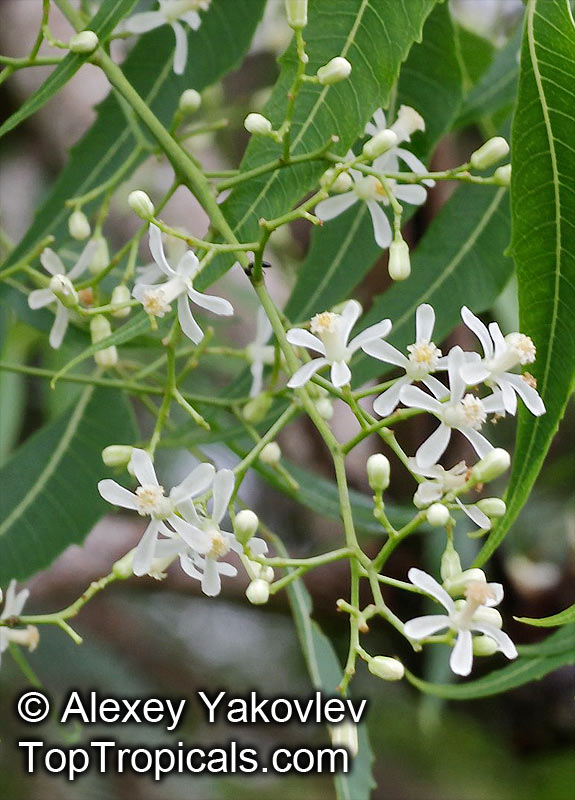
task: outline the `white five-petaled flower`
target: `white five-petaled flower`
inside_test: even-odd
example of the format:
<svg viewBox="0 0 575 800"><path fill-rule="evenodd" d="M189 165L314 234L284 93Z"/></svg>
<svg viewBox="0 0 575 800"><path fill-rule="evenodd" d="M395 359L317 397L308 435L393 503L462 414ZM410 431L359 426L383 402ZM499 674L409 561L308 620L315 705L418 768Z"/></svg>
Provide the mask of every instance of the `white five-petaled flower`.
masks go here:
<svg viewBox="0 0 575 800"><path fill-rule="evenodd" d="M465 393L466 384L461 375L461 370L466 361L466 354L457 346L450 351L447 361L450 391L447 401L442 402L414 386L409 385L401 388L400 399L405 405L430 412L440 420L440 425L419 448L415 457L419 467L429 467L437 463L449 444L452 429L460 431L468 440L481 459L494 447L479 431L490 413L500 413L504 411L501 392L495 392L485 399L481 399L470 393Z"/></svg>
<svg viewBox="0 0 575 800"><path fill-rule="evenodd" d="M245 551L233 533L222 530L220 526L224 518L234 490L235 480L234 473L228 469L223 469L216 472L213 482L211 511L208 515L200 514L191 501L181 503L179 507L184 519L174 518L171 522L183 543L179 545L171 545L177 551L182 568L189 576L201 581L202 591L209 596L219 595L221 587L221 575L234 576L238 573L233 565L221 560L231 551L241 554ZM264 540L253 536L249 541L249 546L255 555L262 555L268 550ZM165 551L170 549L170 543L159 542L155 555L165 555Z"/></svg>
<svg viewBox="0 0 575 800"><path fill-rule="evenodd" d="M340 314L327 311L315 315L311 320L310 326L311 332L304 329L295 328L288 331L287 338L292 345L305 347L320 353L321 357L305 364L294 373L287 384L291 388L298 388L304 385L318 370L327 365L331 365L331 382L337 388L347 385L352 377L347 363L358 349L363 348L366 343L387 335L391 329L391 321L387 319L367 328L349 342L351 331L362 311L361 305L356 300L348 300Z"/></svg>
<svg viewBox="0 0 575 800"><path fill-rule="evenodd" d="M233 314L233 308L229 301L216 296L203 294L194 289L193 281L200 268L200 264L193 251L186 251L173 270L165 256L160 228L151 223L149 231L150 250L157 265L168 279L165 283L152 285L136 282L132 294L142 305L148 315L162 317L172 309L170 305L177 297L178 309L178 318L183 332L197 345L202 339L203 332L195 320L190 309L189 300L202 308L208 309L214 314L228 316Z"/></svg>
<svg viewBox="0 0 575 800"><path fill-rule="evenodd" d="M353 186L350 191L333 196L319 203L315 209L315 213L322 221L328 221L344 212L358 201L365 202L372 218L375 240L382 249L388 248L392 240L392 230L388 219L382 207L389 205L389 199L381 182L373 175L366 175L350 167L349 173L353 180ZM374 160L373 167L380 173L395 173L399 171L398 159L404 161L414 172L423 173L427 171L423 163L406 149L395 146ZM413 108L401 105L396 122L390 128L397 135L398 143L409 141L411 134L418 130L424 130L424 120ZM395 180L389 178L388 183L394 196L399 200L414 205L420 205L425 201L427 193L423 186L398 184ZM387 128L384 112L379 108L373 115L374 122L367 123L365 131L372 136ZM354 160L354 154L350 151L347 155L348 160ZM433 180L424 182L433 186Z"/></svg>
<svg viewBox="0 0 575 800"><path fill-rule="evenodd" d="M67 273L65 267L59 256L51 248L45 248L40 257L40 261L48 273L53 276L52 280L67 279L62 281L62 288L65 289L66 284L81 276L89 267L97 245L96 240L91 240L83 250L74 266ZM70 312L50 287L31 291L28 297L29 307L35 310L56 302L57 306L55 319L49 337L49 344L55 349L59 348L63 340L69 323Z"/></svg>
<svg viewBox="0 0 575 800"><path fill-rule="evenodd" d="M98 483L98 489L102 497L110 503L131 510L135 510L142 516L147 516L151 519L134 553L133 570L135 575L144 575L149 571L155 552L157 540L160 533L169 536L173 535L165 524L166 520L174 527L179 518L175 514L176 508L206 491L213 481L215 471L213 465L206 463L199 464L179 485L172 488L168 496L158 481L151 458L146 451L134 447L129 465L140 484L134 493L109 478ZM203 538L195 539L195 545L201 549Z"/></svg>
<svg viewBox="0 0 575 800"><path fill-rule="evenodd" d="M404 634L412 639L421 640L433 635L444 629L449 629L457 633L456 642L450 657L450 667L455 674L466 676L471 672L473 657L473 641L472 632L482 634L494 640L498 648L507 658L512 659L517 656L517 651L511 639L492 622L486 621L497 615L485 611L500 603L503 597L503 588L501 584L482 581L469 581L465 591L466 601L456 603L439 583L430 575L419 569L411 568L408 573L409 579L413 584L439 602L446 610L448 614L428 615L409 620L404 626Z"/></svg>
<svg viewBox="0 0 575 800"><path fill-rule="evenodd" d="M5 625L0 625L0 662L3 653L9 646L11 642L25 646L32 650L37 646L39 639L39 634L36 627L30 625L25 629L12 628ZM0 615L0 620L4 621L14 617L20 616L29 595L29 590L25 589L18 592L16 590L16 581L12 580L9 585L7 590L3 609ZM2 594L0 590L0 603L2 599Z"/></svg>
<svg viewBox="0 0 575 800"><path fill-rule="evenodd" d="M515 415L517 406L517 394L521 397L528 409L536 416L545 414L545 406L538 393L523 376L509 371L517 366L533 363L536 355L536 349L530 337L517 332L511 333L504 337L497 323L493 321L488 327L464 305L461 311L462 319L467 326L478 338L485 354L481 360L466 364L462 369L462 376L469 386L483 381L487 386L496 386L501 390L505 409L508 413Z"/></svg>
<svg viewBox="0 0 575 800"><path fill-rule="evenodd" d="M275 349L273 345L268 344L272 331L272 327L266 314L264 309L260 307L257 314L256 331L255 339L246 348L246 353L251 366L252 382L250 393L250 397L255 397L261 393L263 382L263 373L265 365L270 365L274 363Z"/></svg>
<svg viewBox="0 0 575 800"><path fill-rule="evenodd" d="M432 340L435 317L434 309L428 304L422 304L416 310L416 341L407 348L409 356L407 357L386 341L373 341L363 347L364 351L369 355L389 364L402 368L406 372L393 385L374 400L373 409L378 415L385 417L392 413L398 405L402 388L416 381L422 381L439 399L448 395L447 389L430 374L441 368L443 364L441 351Z"/></svg>
<svg viewBox="0 0 575 800"><path fill-rule="evenodd" d="M201 24L201 18L198 12L207 10L212 0L159 0L159 9L155 11L144 12L136 14L127 20L124 25L124 29L133 34L141 34L162 26L166 24L170 24L174 32L176 40L176 45L173 62L174 72L179 75L183 73L186 66L188 51L187 33L180 22L185 22L193 31L197 30Z"/></svg>

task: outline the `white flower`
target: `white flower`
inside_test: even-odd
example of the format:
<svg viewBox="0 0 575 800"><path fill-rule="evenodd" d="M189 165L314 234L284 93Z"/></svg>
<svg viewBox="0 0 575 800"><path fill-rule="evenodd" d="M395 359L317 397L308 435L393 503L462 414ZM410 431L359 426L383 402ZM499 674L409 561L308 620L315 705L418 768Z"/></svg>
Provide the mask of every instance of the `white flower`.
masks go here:
<svg viewBox="0 0 575 800"><path fill-rule="evenodd" d="M8 649L10 642L26 646L32 651L37 646L39 639L39 634L36 627L30 625L25 629L17 629L4 625L0 625L0 661L3 652ZM16 593L16 581L12 580L9 585L6 594L4 606L0 617L0 621L4 621L14 617L20 616L29 595L28 588ZM0 602L2 599L2 594L0 590Z"/></svg>
<svg viewBox="0 0 575 800"><path fill-rule="evenodd" d="M421 409L434 414L442 423L419 448L415 457L419 467L428 467L437 463L449 444L452 428L459 431L467 438L481 459L493 448L492 444L478 431L486 420L488 413L500 413L504 411L501 392L496 392L483 400L470 393L465 394L465 382L461 376L461 370L466 361L466 356L459 346L455 346L450 352L447 359L450 393L446 402L441 402L415 386L403 386L400 393L400 400L407 406Z"/></svg>
<svg viewBox="0 0 575 800"><path fill-rule="evenodd" d="M150 456L143 450L134 447L129 465L140 484L133 493L109 478L98 483L98 489L102 497L109 502L120 507L136 511L142 516L147 516L151 518L134 554L133 570L135 575L143 575L147 573L154 557L156 544L159 532L168 537L173 535L163 522L168 521L174 528L177 518L174 513L179 505L206 491L213 481L215 471L212 465L207 463L200 464L178 485L172 488L167 497L163 486L159 484ZM201 549L204 537L196 539L196 546Z"/></svg>
<svg viewBox="0 0 575 800"><path fill-rule="evenodd" d="M127 20L124 24L124 29L133 34L141 34L162 26L166 24L170 24L174 32L176 40L176 45L173 62L174 72L179 75L183 73L186 66L188 51L187 33L180 23L184 22L194 31L200 27L201 23L199 11L206 11L210 4L211 0L159 0L159 9L155 11L144 12L136 14Z"/></svg>
<svg viewBox="0 0 575 800"><path fill-rule="evenodd" d="M412 473L431 479L419 484L414 497L414 503L417 508L424 508L442 499L445 494L463 487L466 481L468 469L463 460L448 470L437 464L424 468L420 466L414 458L409 458L408 467Z"/></svg>
<svg viewBox="0 0 575 800"><path fill-rule="evenodd" d="M221 587L221 575L235 576L238 570L232 565L222 560L231 550L241 554L245 550L233 533L221 530L220 525L226 513L234 490L235 478L233 472L226 468L217 472L213 480L213 493L211 513L207 515L199 514L195 506L191 501L180 504L180 510L185 520L176 517L171 521L183 543L178 549L182 569L191 577L201 581L202 591L209 596L219 595ZM263 555L267 550L266 542L258 537L252 537L247 543L255 555ZM169 546L161 542L162 551ZM198 540L201 545L198 549Z"/></svg>
<svg viewBox="0 0 575 800"><path fill-rule="evenodd" d="M518 366L533 363L536 355L536 349L530 337L517 332L511 333L504 337L497 323L493 322L488 327L465 306L460 312L464 322L480 341L485 355L481 360L467 364L462 369L462 376L469 386L483 381L487 386L497 386L501 390L505 409L509 414L516 414L518 394L528 408L536 417L545 413L545 406L536 390L520 375L508 371Z"/></svg>
<svg viewBox="0 0 575 800"><path fill-rule="evenodd" d="M421 381L439 398L444 397L448 394L447 389L436 379L429 374L443 367L441 350L433 343L432 338L435 321L435 312L430 304L422 304L416 310L416 341L407 348L409 356L407 357L389 343L382 341L372 341L363 348L367 354L389 364L400 367L406 372L393 385L374 400L373 409L378 415L385 417L392 413L398 405L400 392L404 386L410 385L415 381Z"/></svg>
<svg viewBox="0 0 575 800"><path fill-rule="evenodd" d="M473 656L473 641L472 632L484 635L495 641L499 650L510 660L517 656L517 651L511 639L493 623L484 620L496 616L485 611L500 603L503 597L503 589L501 584L482 581L469 581L465 591L466 600L458 605L434 578L423 571L412 567L407 574L413 584L438 601L447 610L447 615L428 615L408 621L404 626L404 634L412 639L421 640L433 635L444 629L449 629L457 633L457 639L450 658L450 667L455 674L466 676L471 672Z"/></svg>
<svg viewBox="0 0 575 800"><path fill-rule="evenodd" d="M257 315L256 331L255 340L246 347L247 356L251 364L251 372L253 380L250 392L250 397L256 397L262 391L264 366L274 364L275 349L273 345L267 344L272 332L272 328L264 309L260 308Z"/></svg>
<svg viewBox="0 0 575 800"><path fill-rule="evenodd" d="M200 268L199 262L193 251L185 251L174 270L167 262L163 248L161 230L155 225L151 223L149 233L150 250L156 263L168 280L162 284L145 284L137 281L132 293L137 300L141 302L146 313L155 316L162 317L171 310L171 304L177 297L179 322L183 331L196 345L203 339L203 332L195 320L191 312L188 298L197 305L211 311L215 314L228 316L233 314L233 308L229 302L222 298L197 292L193 287L193 280Z"/></svg>
<svg viewBox="0 0 575 800"><path fill-rule="evenodd" d="M391 329L391 321L388 319L367 328L349 342L351 331L362 311L361 305L356 300L348 300L340 314L327 311L315 315L311 320L311 332L303 329L295 328L288 331L287 339L293 345L309 348L321 354L321 358L310 361L297 370L286 385L291 388L297 388L302 386L322 367L329 364L331 368L331 383L338 388L350 382L351 374L348 363L354 353L368 342L387 335Z"/></svg>
<svg viewBox="0 0 575 800"><path fill-rule="evenodd" d="M70 312L58 298L50 287L31 291L28 297L29 307L35 310L56 302L57 306L55 319L49 337L50 345L55 349L59 348L65 335L69 322ZM97 245L96 241L92 240L86 245L73 268L68 272L58 255L51 248L45 248L40 257L40 261L48 273L56 278L64 277L70 282L81 276L89 267Z"/></svg>

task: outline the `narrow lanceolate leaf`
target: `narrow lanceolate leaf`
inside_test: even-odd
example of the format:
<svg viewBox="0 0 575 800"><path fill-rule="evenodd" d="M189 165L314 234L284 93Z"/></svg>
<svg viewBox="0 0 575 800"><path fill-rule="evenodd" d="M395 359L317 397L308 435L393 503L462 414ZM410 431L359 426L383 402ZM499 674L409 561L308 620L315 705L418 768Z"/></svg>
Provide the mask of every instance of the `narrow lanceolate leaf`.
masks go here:
<svg viewBox="0 0 575 800"><path fill-rule="evenodd" d="M513 465L507 499L507 514L490 536L479 556L478 563L483 563L498 546L529 496L573 389L575 374L575 190L573 183L575 172L575 26L567 0L530 0L527 7L523 38L518 96L512 131L512 247L518 279L520 330L532 338L537 348L537 358L532 370L546 406L546 415L534 419L523 407L520 411Z"/></svg>
<svg viewBox="0 0 575 800"><path fill-rule="evenodd" d="M361 323L366 326L388 316L394 324L388 340L401 349L413 341L416 307L423 302L431 303L436 311L435 340L440 341L459 322L461 305L471 305L476 313L488 308L503 288L511 275L513 264L503 253L509 241L510 230L507 189L472 185L459 188L431 224L412 257L412 274L408 281L396 284L388 291L374 300L373 307ZM374 359L361 355L353 371L354 379L358 384L392 369Z"/></svg>
<svg viewBox="0 0 575 800"><path fill-rule="evenodd" d="M575 622L575 604L568 608L554 615L542 618L514 617L516 621L535 627L554 627L561 626Z"/></svg>
<svg viewBox="0 0 575 800"><path fill-rule="evenodd" d="M90 54L84 54L69 52L48 78L34 94L12 115L8 118L0 128L0 137L7 133L41 108L64 86L90 57ZM129 14L137 0L105 0L86 28L97 34L100 39L105 39L115 28L122 19Z"/></svg>
<svg viewBox="0 0 575 800"><path fill-rule="evenodd" d="M174 33L168 25L143 35L121 67L124 74L162 123L169 125L182 92L190 86L200 91L218 80L240 62L249 45L265 4L265 0L212 0L209 10L202 14L202 24L198 30L189 34L189 57L185 73L179 77L173 73ZM31 251L44 236L54 234L57 248L69 238L66 224L70 211L65 205L66 200L86 193L110 178L126 161L136 146L135 138L115 97L111 95L99 106L97 120L89 131L71 151L68 163L35 217L33 224L5 264L7 268ZM134 171L143 160L143 156L133 164ZM89 212L98 201L84 209Z"/></svg>
<svg viewBox="0 0 575 800"><path fill-rule="evenodd" d="M101 460L101 450L109 444L134 442L136 432L130 408L124 398L107 390L87 387L71 412L44 427L22 445L0 471L0 586L12 578L23 579L48 566L69 544L81 542L107 508L97 492L97 483L107 472Z"/></svg>
<svg viewBox="0 0 575 800"><path fill-rule="evenodd" d="M406 675L409 681L424 693L447 699L458 700L470 700L502 693L542 678L551 672L564 666L575 664L575 650L573 646L573 638L575 631L571 628L561 630L549 637L542 645L549 645L546 652L542 646L540 654L536 654L536 646L520 648L521 656L506 666L479 679L455 685L449 684L435 684L421 680L406 670Z"/></svg>
<svg viewBox="0 0 575 800"><path fill-rule="evenodd" d="M352 72L348 79L331 86L306 83L298 96L292 125L292 153L296 155L310 152L326 144L332 134L340 138L335 150L343 155L362 133L366 123L375 109L386 105L402 64L414 42L420 40L424 23L437 0L316 0L310 7L305 35L310 60L307 71L311 74L335 56L344 56L352 64ZM258 234L258 219L276 217L303 197L316 183L325 167L323 162L306 163L273 172L245 182L233 191L222 207L240 240L249 242ZM282 58L282 70L270 100L263 112L278 128L285 116L287 95L297 67L295 47L293 41ZM281 146L264 137L252 137L240 169L249 170L281 156ZM232 258L220 257L199 277L198 288L205 287L227 271L233 262Z"/></svg>
<svg viewBox="0 0 575 800"><path fill-rule="evenodd" d="M519 68L518 56L520 48L521 36L521 25L505 45L496 55L491 65L479 81L471 90L466 97L456 122L457 128L473 124L484 118L496 113L511 109L516 97Z"/></svg>
<svg viewBox="0 0 575 800"><path fill-rule="evenodd" d="M310 596L301 580L296 580L288 588L289 600L303 653L313 686L327 695L334 695L342 676L342 669L332 644L316 622L311 618L312 604ZM365 725L361 723L358 727L359 750L353 761L353 769L348 773L335 776L336 791L338 800L368 800L375 785L372 772L373 753L370 746Z"/></svg>
<svg viewBox="0 0 575 800"><path fill-rule="evenodd" d="M382 252L374 240L372 221L364 203L358 203L335 221L314 230L310 250L299 271L298 279L286 308L286 314L292 321L301 320L332 306L348 296L367 274ZM407 147L424 159L429 158L437 142L449 129L458 110L462 95L461 73L454 42L453 26L447 5L442 4L435 7L425 23L422 42L413 46L400 74L397 107L402 103L413 107L427 120L425 133L417 133ZM406 206L406 220L411 214L413 207Z"/></svg>

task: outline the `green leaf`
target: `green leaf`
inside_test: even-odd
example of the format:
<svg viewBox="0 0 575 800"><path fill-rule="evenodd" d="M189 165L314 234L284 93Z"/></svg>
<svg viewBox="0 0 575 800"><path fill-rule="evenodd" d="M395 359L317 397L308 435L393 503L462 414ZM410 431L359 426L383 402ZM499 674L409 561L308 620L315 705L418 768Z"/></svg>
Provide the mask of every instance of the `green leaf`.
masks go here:
<svg viewBox="0 0 575 800"><path fill-rule="evenodd" d="M455 44L458 54L465 92L469 91L480 79L491 65L495 49L491 42L479 35L458 24L454 20L453 25Z"/></svg>
<svg viewBox="0 0 575 800"><path fill-rule="evenodd" d="M476 123L482 119L496 113L510 110L514 103L516 95L519 66L517 58L520 49L521 33L521 25L506 44L496 55L490 67L466 97L456 122L456 127L463 127Z"/></svg>
<svg viewBox="0 0 575 800"><path fill-rule="evenodd" d="M71 79L84 63L90 59L91 53L85 54L69 52L35 93L13 114L8 118L0 128L0 137L9 132L41 108ZM121 20L129 14L137 0L105 0L86 28L97 34L100 40L104 40L116 27Z"/></svg>
<svg viewBox="0 0 575 800"><path fill-rule="evenodd" d="M327 695L335 694L342 677L342 668L331 642L312 618L312 602L310 596L301 580L297 580L288 586L288 594L298 636L313 686ZM374 757L369 742L366 727L361 723L358 727L359 750L353 761L353 767L349 773L335 776L336 791L338 800L368 800L375 783L372 774L372 764Z"/></svg>
<svg viewBox="0 0 575 800"><path fill-rule="evenodd" d="M573 647L573 630L570 630L571 642L562 640L563 649L558 652L531 657L521 656L510 664L483 677L476 680L455 685L449 684L434 684L421 680L406 670L406 676L410 682L420 690L428 694L447 699L458 700L470 700L502 693L542 678L551 672L564 666L575 664L575 651ZM558 634L554 634L550 639Z"/></svg>
<svg viewBox="0 0 575 800"><path fill-rule="evenodd" d="M306 82L298 96L292 126L292 154L309 153L325 144L331 135L338 135L337 152L344 154L363 133L364 126L377 107L386 107L400 68L414 42L420 40L424 23L437 0L318 0L310 5L309 23L304 32L310 59L307 73L312 73L337 54L346 57L353 66L350 78L330 87ZM308 162L251 179L238 186L221 207L239 239L248 242L258 235L258 219L275 217L294 204L314 186L325 168L325 163ZM263 112L277 128L285 116L287 93L292 82L297 62L293 41L281 60L282 70L271 97ZM277 158L281 153L281 146L266 138L253 136L241 164L241 170L248 170ZM226 272L234 261L229 256L214 260L198 279L198 288L204 288Z"/></svg>
<svg viewBox="0 0 575 800"><path fill-rule="evenodd" d="M542 618L514 617L515 620L534 627L550 627L561 626L575 622L575 604L568 608L554 615Z"/></svg>
<svg viewBox="0 0 575 800"><path fill-rule="evenodd" d="M470 305L478 312L489 307L504 287L512 273L512 261L503 255L510 233L507 191L503 188L467 185L457 191L432 222L412 256L412 275L407 281L393 285L386 293L375 298L372 308L362 321L362 326L368 326L387 316L393 321L393 328L388 340L402 350L413 340L416 307L425 301L434 306L436 313L435 341L441 341L460 320L460 307L465 304ZM375 376L384 374L392 369L362 354L356 361L353 371L354 380L358 385Z"/></svg>
<svg viewBox="0 0 575 800"><path fill-rule="evenodd" d="M81 543L108 506L97 492L97 482L108 473L101 460L101 451L105 446L119 442L128 444L136 438L136 432L130 407L122 396L101 388L87 387L74 408L30 437L0 470L0 585L13 578L21 580L47 567L68 545Z"/></svg>
<svg viewBox="0 0 575 800"><path fill-rule="evenodd" d="M520 408L513 465L507 496L507 513L490 535L477 560L480 565L491 555L502 540L528 498L573 390L575 375L575 196L572 183L575 167L575 27L567 0L530 0L526 14L517 105L512 129L512 250L517 272L520 319L520 330L532 338L537 348L537 359L531 370L538 382L538 389L546 405L546 415L535 418L524 408Z"/></svg>
<svg viewBox="0 0 575 800"><path fill-rule="evenodd" d="M188 35L190 58L183 76L174 75L172 67L174 44L173 30L167 25L142 36L122 66L123 72L143 99L165 125L169 125L182 91L190 87L201 90L214 83L239 63L248 48L266 0L212 0L209 10L202 17L202 26ZM68 163L35 217L33 224L6 262L6 268L15 263L35 246L46 234L54 234L57 248L69 238L66 225L70 210L64 206L66 200L84 194L110 178L122 165L132 152L136 143L115 96L111 94L99 105L97 120L89 131L71 151Z"/></svg>
<svg viewBox="0 0 575 800"><path fill-rule="evenodd" d="M313 231L311 249L299 270L298 279L286 308L286 315L293 320L304 320L314 314L332 306L348 296L367 274L381 253L374 239L372 222L365 203L358 203L335 221ZM441 137L450 127L458 110L462 95L461 76L457 55L455 50L453 28L447 5L443 4L436 6L426 21L421 44L413 46L401 70L397 102L414 107L426 120L426 131L415 136L409 148L419 156L427 159ZM406 220L413 212L415 208L407 206Z"/></svg>

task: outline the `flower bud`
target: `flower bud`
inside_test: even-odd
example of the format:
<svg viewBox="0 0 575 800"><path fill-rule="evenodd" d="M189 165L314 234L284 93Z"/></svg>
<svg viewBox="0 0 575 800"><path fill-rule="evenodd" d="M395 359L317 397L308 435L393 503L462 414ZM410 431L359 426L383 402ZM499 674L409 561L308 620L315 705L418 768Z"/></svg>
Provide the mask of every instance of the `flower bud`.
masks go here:
<svg viewBox="0 0 575 800"><path fill-rule="evenodd" d="M252 112L245 117L244 124L245 129L250 133L257 135L267 136L272 133L272 124L270 120L261 114Z"/></svg>
<svg viewBox="0 0 575 800"><path fill-rule="evenodd" d="M85 214L80 210L76 210L70 215L68 222L68 227L70 235L76 240L81 241L86 239L90 236L91 230L90 224Z"/></svg>
<svg viewBox="0 0 575 800"><path fill-rule="evenodd" d="M358 742L358 736L357 725L349 720L337 724L328 726L332 744L334 748L340 747L344 747L352 757L356 755L359 747Z"/></svg>
<svg viewBox="0 0 575 800"><path fill-rule="evenodd" d="M318 413L324 420L329 421L332 417L334 412L333 407L332 401L328 398L322 398L315 403L316 409Z"/></svg>
<svg viewBox="0 0 575 800"><path fill-rule="evenodd" d="M267 603L269 599L270 589L269 583L265 580L259 578L250 582L246 590L246 596L250 603L257 605L259 605Z"/></svg>
<svg viewBox="0 0 575 800"><path fill-rule="evenodd" d="M273 582L275 573L272 567L268 566L260 565L259 577L269 583Z"/></svg>
<svg viewBox="0 0 575 800"><path fill-rule="evenodd" d="M62 274L57 274L52 277L49 284L49 288L66 308L75 308L78 303L78 295L72 283L68 277Z"/></svg>
<svg viewBox="0 0 575 800"><path fill-rule="evenodd" d="M410 141L411 135L417 131L425 131L425 122L422 116L412 107L405 105L401 105L398 112L397 117L391 128L397 135L400 141Z"/></svg>
<svg viewBox="0 0 575 800"><path fill-rule="evenodd" d="M443 582L452 581L460 576L462 572L460 558L454 547L452 542L449 541L441 559L441 566L440 571L441 577Z"/></svg>
<svg viewBox="0 0 575 800"><path fill-rule="evenodd" d="M490 518L499 518L504 516L506 511L506 504L502 499L494 497L480 499L476 504L478 508Z"/></svg>
<svg viewBox="0 0 575 800"><path fill-rule="evenodd" d="M258 528L259 522L257 515L252 511L248 509L242 509L236 516L234 522L234 532L238 541L242 544L247 543L255 534Z"/></svg>
<svg viewBox="0 0 575 800"><path fill-rule="evenodd" d="M480 568L472 568L463 571L452 579L444 580L444 587L450 595L456 596L464 593L470 581L486 582L486 578L485 574Z"/></svg>
<svg viewBox="0 0 575 800"><path fill-rule="evenodd" d="M401 238L396 237L391 244L389 250L388 272L393 281L399 281L407 279L411 272L410 257L409 248L406 242Z"/></svg>
<svg viewBox="0 0 575 800"><path fill-rule="evenodd" d="M109 467L123 467L127 466L131 458L134 447L126 445L110 445L103 449L101 455L103 463Z"/></svg>
<svg viewBox="0 0 575 800"><path fill-rule="evenodd" d="M441 527L445 525L449 519L450 516L448 508L444 505L440 503L434 503L427 508L426 516L427 522L434 527Z"/></svg>
<svg viewBox="0 0 575 800"><path fill-rule="evenodd" d="M473 169L483 170L488 168L508 155L509 151L509 145L503 137L497 136L490 139L472 154L470 158L470 163Z"/></svg>
<svg viewBox="0 0 575 800"><path fill-rule="evenodd" d="M267 414L273 402L271 395L267 393L262 393L251 400L243 407L242 414L246 421L252 423L257 423L263 420Z"/></svg>
<svg viewBox="0 0 575 800"><path fill-rule="evenodd" d="M201 107L201 95L196 89L187 89L182 94L179 100L178 109L182 115L190 115L196 112Z"/></svg>
<svg viewBox="0 0 575 800"><path fill-rule="evenodd" d="M99 46L99 39L95 32L89 30L85 30L71 37L68 43L68 47L72 52L85 54L93 52Z"/></svg>
<svg viewBox="0 0 575 800"><path fill-rule="evenodd" d="M375 492L382 492L389 486L390 480L390 461L382 454L373 454L367 459L366 468L369 486Z"/></svg>
<svg viewBox="0 0 575 800"><path fill-rule="evenodd" d="M340 57L335 57L326 64L318 69L316 74L320 84L325 85L331 85L344 80L349 77L352 67L350 63L346 58Z"/></svg>
<svg viewBox="0 0 575 800"><path fill-rule="evenodd" d="M496 653L498 649L498 646L494 639L485 635L481 635L473 638L473 654L476 656L490 656Z"/></svg>
<svg viewBox="0 0 575 800"><path fill-rule="evenodd" d="M112 565L112 574L120 580L124 580L130 578L133 573L133 563L135 551L135 547Z"/></svg>
<svg viewBox="0 0 575 800"><path fill-rule="evenodd" d="M123 318L129 315L131 310L130 306L125 304L131 302L131 294L129 288L121 283L113 289L110 301L111 305L124 306L112 311L112 316L119 318Z"/></svg>
<svg viewBox="0 0 575 800"><path fill-rule="evenodd" d="M107 242L105 238L101 236L95 236L93 240L96 244L90 264L90 271L94 274L98 274L108 266L110 261Z"/></svg>
<svg viewBox="0 0 575 800"><path fill-rule="evenodd" d="M104 315L97 315L91 319L90 328L92 343L95 344L109 337L112 333L110 322ZM115 346L111 346L95 352L94 359L99 366L105 367L116 366L118 359L117 350Z"/></svg>
<svg viewBox="0 0 575 800"><path fill-rule="evenodd" d="M497 185L508 187L509 185L510 187L512 170L511 164L507 164L497 168L494 173L493 177Z"/></svg>
<svg viewBox="0 0 575 800"><path fill-rule="evenodd" d="M399 660L391 657L377 656L368 661L368 670L374 675L384 680L392 681L401 680L404 676L404 666Z"/></svg>
<svg viewBox="0 0 575 800"><path fill-rule="evenodd" d="M342 172L334 179L336 171L334 168L330 168L324 172L320 179L320 187L329 189L329 191L336 193L340 193L348 191L352 185L352 177L346 172Z"/></svg>
<svg viewBox="0 0 575 800"><path fill-rule="evenodd" d="M363 155L372 161L398 144L398 138L396 133L389 129L387 129L379 132L365 143L362 150Z"/></svg>
<svg viewBox="0 0 575 800"><path fill-rule="evenodd" d="M135 190L130 193L128 197L128 204L133 211L142 219L146 221L154 216L155 210L152 202L148 194L140 190Z"/></svg>
<svg viewBox="0 0 575 800"><path fill-rule="evenodd" d="M308 0L286 0L285 5L288 24L293 30L304 28L307 24L307 14Z"/></svg>
<svg viewBox="0 0 575 800"><path fill-rule="evenodd" d="M501 475L509 468L511 459L509 453L505 450L501 448L496 448L491 451L472 468L472 475L476 482L486 483L495 479Z"/></svg>
<svg viewBox="0 0 575 800"><path fill-rule="evenodd" d="M279 462L281 458L281 450L277 442L273 441L266 444L260 453L259 456L260 461L271 466L276 466Z"/></svg>

